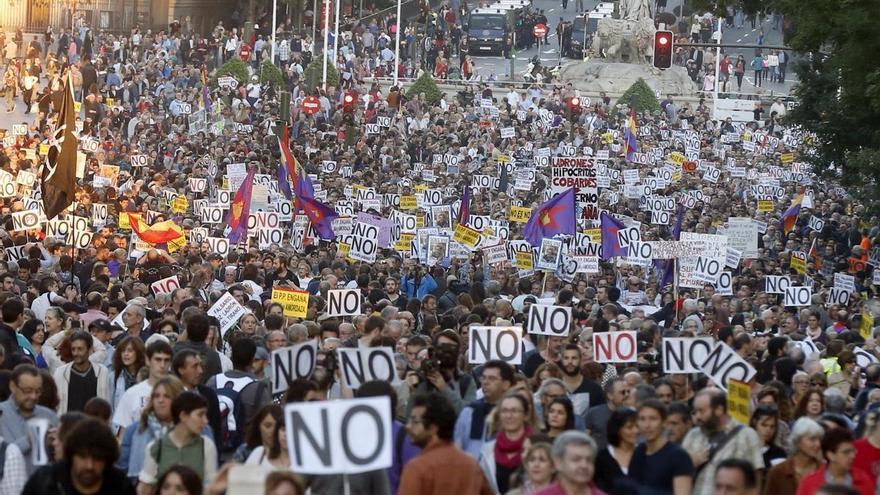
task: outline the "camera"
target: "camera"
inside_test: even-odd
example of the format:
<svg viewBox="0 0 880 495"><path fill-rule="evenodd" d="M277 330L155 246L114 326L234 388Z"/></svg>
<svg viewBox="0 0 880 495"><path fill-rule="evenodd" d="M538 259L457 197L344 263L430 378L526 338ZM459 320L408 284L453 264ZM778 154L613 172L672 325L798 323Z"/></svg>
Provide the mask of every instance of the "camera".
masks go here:
<svg viewBox="0 0 880 495"><path fill-rule="evenodd" d="M324 357L323 363L323 367L330 373L334 373L338 367L337 357L335 352L327 352Z"/></svg>

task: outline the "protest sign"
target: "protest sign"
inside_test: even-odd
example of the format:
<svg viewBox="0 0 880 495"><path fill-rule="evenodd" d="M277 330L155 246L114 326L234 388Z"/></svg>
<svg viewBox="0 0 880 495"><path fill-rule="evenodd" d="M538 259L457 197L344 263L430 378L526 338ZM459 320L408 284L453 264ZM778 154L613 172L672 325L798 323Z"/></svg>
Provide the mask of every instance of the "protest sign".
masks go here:
<svg viewBox="0 0 880 495"><path fill-rule="evenodd" d="M298 318L305 318L308 310L309 296L308 292L282 287L273 287L272 292L272 301L283 305L283 315Z"/></svg>
<svg viewBox="0 0 880 495"><path fill-rule="evenodd" d="M601 332L593 333L594 358L597 363L624 363L635 362L637 359L637 331L620 331L618 332Z"/></svg>
<svg viewBox="0 0 880 495"><path fill-rule="evenodd" d="M522 327L505 327L471 326L469 334L468 359L469 364L481 364L496 359L504 361L512 365L520 365L522 358Z"/></svg>
<svg viewBox="0 0 880 495"><path fill-rule="evenodd" d="M249 311L237 301L229 292L225 292L220 298L207 312L208 315L217 318L220 324L221 333L223 334L238 322L241 317Z"/></svg>
<svg viewBox="0 0 880 495"><path fill-rule="evenodd" d="M292 469L297 473L321 475L334 474L353 474L386 469L392 465L392 414L390 398L386 397L363 398L316 402L306 402L287 404L284 409L287 446Z"/></svg>
<svg viewBox="0 0 880 495"><path fill-rule="evenodd" d="M331 316L352 316L361 314L361 297L359 289L330 289L328 293L327 314Z"/></svg>
<svg viewBox="0 0 880 495"><path fill-rule="evenodd" d="M317 347L317 341L313 339L296 345L277 349L272 352L271 359L271 379L273 395L285 392L291 382L297 379L308 378L312 375L316 365Z"/></svg>
<svg viewBox="0 0 880 495"><path fill-rule="evenodd" d="M400 380L396 370L393 349L389 347L352 348L339 347L337 351L339 367L342 373L343 380L347 387L356 390L363 383L374 380L385 381L394 385L400 384Z"/></svg>
<svg viewBox="0 0 880 495"><path fill-rule="evenodd" d="M572 318L572 308L569 306L559 306L536 304L532 304L529 309L529 318L527 326L529 335L530 334L565 337L569 334Z"/></svg>

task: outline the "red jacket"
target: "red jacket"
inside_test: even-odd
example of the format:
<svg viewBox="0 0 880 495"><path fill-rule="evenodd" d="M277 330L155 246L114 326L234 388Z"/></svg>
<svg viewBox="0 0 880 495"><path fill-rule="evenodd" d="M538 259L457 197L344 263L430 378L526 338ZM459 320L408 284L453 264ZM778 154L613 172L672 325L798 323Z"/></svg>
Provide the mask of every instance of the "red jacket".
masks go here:
<svg viewBox="0 0 880 495"><path fill-rule="evenodd" d="M818 470L802 479L797 491L797 495L812 495L819 489L826 484L825 477L825 471L826 465L822 465ZM875 481L866 473L862 470L857 468L852 468L850 473L853 479L853 487L862 495L875 495Z"/></svg>

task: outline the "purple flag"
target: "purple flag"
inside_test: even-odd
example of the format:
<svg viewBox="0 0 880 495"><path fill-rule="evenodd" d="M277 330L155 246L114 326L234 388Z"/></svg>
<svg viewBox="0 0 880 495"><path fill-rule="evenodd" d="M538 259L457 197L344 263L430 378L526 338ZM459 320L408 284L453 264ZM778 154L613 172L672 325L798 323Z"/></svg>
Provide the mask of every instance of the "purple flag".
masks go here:
<svg viewBox="0 0 880 495"><path fill-rule="evenodd" d="M602 250L602 259L605 260L615 257L624 257L628 255L628 248L624 248L620 246L618 238L618 231L626 228L624 224L619 220L604 212L600 216L600 222Z"/></svg>
<svg viewBox="0 0 880 495"><path fill-rule="evenodd" d="M332 221L339 216L336 211L312 197L299 197L301 207L322 240L323 239L330 240L335 239L336 236L332 228Z"/></svg>
<svg viewBox="0 0 880 495"><path fill-rule="evenodd" d="M524 227L524 237L533 246L539 246L543 238L549 238L559 234L576 235L575 193L573 188L569 188L564 192L552 198L534 209L529 220Z"/></svg>

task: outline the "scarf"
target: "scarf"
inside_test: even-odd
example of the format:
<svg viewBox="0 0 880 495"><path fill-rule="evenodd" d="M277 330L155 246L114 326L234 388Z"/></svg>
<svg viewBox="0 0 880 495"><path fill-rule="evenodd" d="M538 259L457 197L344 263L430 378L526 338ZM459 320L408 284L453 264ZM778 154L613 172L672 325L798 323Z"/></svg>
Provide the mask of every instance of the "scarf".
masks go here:
<svg viewBox="0 0 880 495"><path fill-rule="evenodd" d="M494 454L496 463L501 466L508 469L513 469L520 466L524 440L532 434L532 429L529 425L525 425L523 434L518 439L514 440L509 439L503 431L498 434L495 441Z"/></svg>
<svg viewBox="0 0 880 495"><path fill-rule="evenodd" d="M485 431L486 417L494 406L494 404L490 404L485 401L485 399L480 399L473 402L471 406L473 410L471 420L471 426L469 438L473 440L483 440L485 435Z"/></svg>
<svg viewBox="0 0 880 495"><path fill-rule="evenodd" d="M157 439L163 436L170 430L170 426L168 424L164 424L157 418L153 412L150 412L147 418L147 423L150 430L153 434L153 438Z"/></svg>

